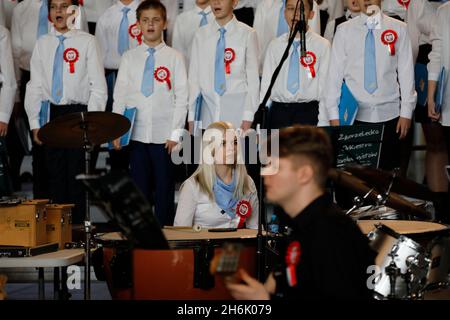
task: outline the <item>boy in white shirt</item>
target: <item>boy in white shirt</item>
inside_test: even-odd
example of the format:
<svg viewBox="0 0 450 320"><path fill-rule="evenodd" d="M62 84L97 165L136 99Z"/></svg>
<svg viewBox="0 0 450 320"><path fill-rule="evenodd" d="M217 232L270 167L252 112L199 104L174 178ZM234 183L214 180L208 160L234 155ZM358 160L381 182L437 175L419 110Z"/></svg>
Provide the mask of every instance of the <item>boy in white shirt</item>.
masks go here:
<svg viewBox="0 0 450 320"><path fill-rule="evenodd" d="M163 30L168 26L165 6L157 1L146 0L141 3L137 9L137 15L138 25L143 34L143 42L141 46L128 51L123 55L115 88L113 111L122 115L126 107L136 107L137 111L130 146L130 175L146 197L150 198L152 189L154 191L155 214L161 225L172 225L174 217L174 171L171 159L171 152L179 140L180 131L184 128L188 106L188 86L185 65L181 54L164 43L162 39ZM114 140L115 149L120 149L120 140ZM153 184L149 176L154 178Z"/></svg>
<svg viewBox="0 0 450 320"><path fill-rule="evenodd" d="M333 42L328 79L328 86L326 90L326 102L329 119L339 119L339 112L338 108L343 80L357 101L359 106L356 118L356 124L369 124L378 123L385 125L383 143L381 151L380 165L381 169L390 170L400 166L399 144L401 140L405 138L411 126L411 121L416 102L416 95L414 83L414 68L410 40L407 33L406 24L381 13L380 8L381 0L357 0L361 10L361 16L339 25Z"/></svg>
<svg viewBox="0 0 450 320"><path fill-rule="evenodd" d="M85 32L76 29L70 30L67 24L68 15L67 8L72 4L72 0L49 0L49 10L50 18L54 25L54 31L40 37L36 44L30 63L31 79L27 86L25 101L25 107L35 143L42 146L38 134L40 129L46 120L40 118L41 102L46 101L50 102L50 120L75 112L98 111L104 111L107 97L106 82L104 76L100 53L95 37ZM85 192L80 182L75 179L76 175L84 172L84 149L73 149L55 148L44 146L45 154L45 162L47 166L50 198L54 203L74 203L73 219L74 225L83 222L85 207Z"/></svg>
<svg viewBox="0 0 450 320"><path fill-rule="evenodd" d="M301 57L300 33L298 33L290 51L289 57L284 64L272 90L268 125L269 129L278 129L298 124L318 125L319 119L319 102L321 106L320 117L322 125L329 125L327 114L323 109L322 97L327 78L330 49L330 45L328 41L308 28L306 35L306 57ZM280 61L289 39L289 32L271 42L267 49L261 85L261 101L262 101L270 84L272 76ZM297 0L287 0L285 12L286 22L299 21L299 11L295 12ZM313 0L303 0L305 9L305 18L310 19L314 16L315 12L311 10L313 6Z"/></svg>
<svg viewBox="0 0 450 320"><path fill-rule="evenodd" d="M106 10L114 4L115 0L83 0L81 4L85 10L89 29L89 33L94 34L96 29L96 25L100 16L106 12Z"/></svg>
<svg viewBox="0 0 450 320"><path fill-rule="evenodd" d="M199 118L201 122L201 128L206 129L212 122L221 121L231 122L235 128L246 130L250 128L256 111L258 107L258 100L260 85L258 69L258 49L257 36L255 30L240 22L235 18L233 11L239 0L215 0L210 4L216 19L208 25L199 29L194 38L189 71L190 93L189 114L188 118L190 130L192 133L194 119ZM196 115L196 101L201 94L203 101L200 115Z"/></svg>
<svg viewBox="0 0 450 320"><path fill-rule="evenodd" d="M214 15L212 13L209 0L196 0L194 8L188 11L182 13L176 18L173 37L173 48L177 50L183 54L187 67L189 64L192 44L196 31L200 28L210 23L214 19Z"/></svg>
<svg viewBox="0 0 450 320"><path fill-rule="evenodd" d="M338 26L343 23L349 20L358 16L360 12L360 9L356 1L357 0L346 0L346 9L345 14L335 19L330 19L327 25L324 33L324 37L332 43L335 34Z"/></svg>

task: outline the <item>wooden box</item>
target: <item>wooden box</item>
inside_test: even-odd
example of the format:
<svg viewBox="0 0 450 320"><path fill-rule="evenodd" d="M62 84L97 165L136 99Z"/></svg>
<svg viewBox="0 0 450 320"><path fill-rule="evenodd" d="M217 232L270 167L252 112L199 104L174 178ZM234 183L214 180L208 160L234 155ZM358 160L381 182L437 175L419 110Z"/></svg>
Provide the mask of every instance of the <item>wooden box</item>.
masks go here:
<svg viewBox="0 0 450 320"><path fill-rule="evenodd" d="M10 206L0 207L0 245L7 246L16 246L33 247L42 245L48 243L47 239L46 224L47 224L46 205L49 201L47 200L31 200L18 205Z"/></svg>
<svg viewBox="0 0 450 320"><path fill-rule="evenodd" d="M55 242L59 243L59 248L64 249L65 244L68 242L72 242L72 228L71 224L72 218L72 210L74 206L73 204L65 204L61 205L57 204L50 204L46 206L47 214L47 242Z"/></svg>

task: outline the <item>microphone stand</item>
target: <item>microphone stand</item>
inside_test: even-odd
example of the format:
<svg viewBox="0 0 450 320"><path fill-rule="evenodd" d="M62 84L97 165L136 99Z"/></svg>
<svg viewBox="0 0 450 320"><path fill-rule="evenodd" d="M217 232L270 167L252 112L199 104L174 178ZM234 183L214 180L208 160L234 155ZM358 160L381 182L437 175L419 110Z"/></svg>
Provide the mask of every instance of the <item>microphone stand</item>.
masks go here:
<svg viewBox="0 0 450 320"><path fill-rule="evenodd" d="M291 26L291 30L287 46L279 63L272 76L270 84L257 112L261 114L260 129L267 129L267 117L268 109L266 105L270 98L273 87L278 77L284 63L288 58L290 49L298 32L301 34L301 41L303 41L301 48L302 57L306 56L306 43L305 39L306 27L306 22L304 12L304 5L302 0L298 0L295 11L296 12L300 2L300 20L294 25L294 20ZM265 281L264 273L265 275L264 269L265 265L264 261L265 237L263 234L263 212L266 216L266 207L264 204L264 187L262 175L260 173L259 188L262 201L259 206L258 217L257 249L257 279L261 282Z"/></svg>

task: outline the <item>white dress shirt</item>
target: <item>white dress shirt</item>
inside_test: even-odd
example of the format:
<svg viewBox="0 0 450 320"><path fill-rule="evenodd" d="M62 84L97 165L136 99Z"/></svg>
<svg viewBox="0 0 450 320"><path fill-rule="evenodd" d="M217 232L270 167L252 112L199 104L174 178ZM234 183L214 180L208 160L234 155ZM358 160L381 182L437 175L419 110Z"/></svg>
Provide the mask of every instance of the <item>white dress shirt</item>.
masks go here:
<svg viewBox="0 0 450 320"><path fill-rule="evenodd" d="M2 0L0 4L3 10L5 18L5 25L9 30L11 27L11 21L13 13L13 10L18 3L19 3L18 0Z"/></svg>
<svg viewBox="0 0 450 320"><path fill-rule="evenodd" d="M190 62L190 57L192 46L193 40L196 32L200 27L200 23L203 16L199 13L203 11L208 14L207 17L208 23L214 20L214 15L211 10L209 6L203 10L199 7L195 6L194 9L181 13L176 19L174 28L173 39L173 48L177 50L182 53L185 59L187 67Z"/></svg>
<svg viewBox="0 0 450 320"><path fill-rule="evenodd" d="M161 3L166 7L167 17L167 26L165 42L170 46L172 45L172 40L175 22L177 16L178 16L179 12L179 8L178 1L176 0L160 0Z"/></svg>
<svg viewBox="0 0 450 320"><path fill-rule="evenodd" d="M108 8L112 6L115 2L117 0L84 0L83 2L83 6L85 10L86 14L87 21L96 23L102 14L104 14Z"/></svg>
<svg viewBox="0 0 450 320"><path fill-rule="evenodd" d="M13 109L15 97L17 86L16 81L13 61L11 44L11 40L9 32L4 26L0 26L0 122L8 123Z"/></svg>
<svg viewBox="0 0 450 320"><path fill-rule="evenodd" d="M174 226L188 226L199 225L203 228L237 228L240 218L238 215L231 217L226 213L222 213L221 209L216 202L211 200L205 192L201 191L199 186L195 179L191 177L185 181L182 187L175 217ZM246 221L246 228L253 229L258 229L258 200L256 188L252 179L248 176L250 184L251 190L250 194L241 199L250 202L252 208L250 216Z"/></svg>
<svg viewBox="0 0 450 320"><path fill-rule="evenodd" d="M384 13L389 16L399 16L403 21L406 17L407 11L405 6L400 4L397 0L383 0L381 3L381 8ZM410 5L415 1L416 0L411 0Z"/></svg>
<svg viewBox="0 0 450 320"><path fill-rule="evenodd" d="M319 9L322 10L326 10L329 16L328 22L329 22L339 17L343 16L344 12L344 1L346 0L323 0L323 2L319 5Z"/></svg>
<svg viewBox="0 0 450 320"><path fill-rule="evenodd" d="M260 58L260 73L262 73L262 65L264 61L266 51L269 44L273 39L277 38L277 34L280 11L285 0L261 0L256 10L254 22L253 26L257 33L259 46ZM313 18L314 19L308 21L308 24L312 31L313 31L320 35L320 20L318 17L318 5L314 1L314 6L316 13Z"/></svg>
<svg viewBox="0 0 450 320"><path fill-rule="evenodd" d="M405 23L380 13L368 19L376 21L377 26L373 32L375 40L377 81L378 88L372 95L364 89L364 60L365 40L368 30L366 24L368 17L364 14L342 24L338 28L333 41L326 93L326 104L330 120L339 118L338 108L343 79L359 104L356 120L375 123L391 120L399 116L411 119L416 103L417 96L415 91L414 76L414 69L411 46ZM384 45L381 40L381 34L386 30L394 30L399 37L395 45L395 55L391 56L388 50L388 46Z"/></svg>
<svg viewBox="0 0 450 320"><path fill-rule="evenodd" d="M37 29L39 22L39 12L42 4L42 0L24 0L15 7L13 13L11 30L13 53L18 81L20 80L20 75L19 68L25 70L30 71L30 61L37 38ZM82 30L88 31L87 23L86 19L82 19ZM52 24L48 22L49 32L52 31ZM83 8L81 14L83 17Z"/></svg>
<svg viewBox="0 0 450 320"><path fill-rule="evenodd" d="M155 48L154 58L155 62L155 71L161 67L167 68L170 73L171 88L167 87L169 83L157 81L154 77L154 93L147 98L142 94L141 89L145 64L149 54L147 51L149 47L144 43L139 47L129 50L123 55L114 91L114 97L113 112L123 114L125 107L137 107L137 113L131 139L139 142L161 144L169 140L178 141L180 130L184 128L188 106L188 85L185 64L181 54L168 46L163 42Z"/></svg>
<svg viewBox="0 0 450 320"><path fill-rule="evenodd" d="M75 72L70 74L69 64L64 61L63 76L63 95L59 105L78 104L83 104L88 106L88 111L104 111L107 98L107 87L99 49L95 37L81 30L72 30L64 34L66 38L64 45L65 49L74 48L79 52L79 59L74 63ZM31 130L40 128L39 121L39 113L42 101L48 100L55 105L55 102L52 97L52 83L54 58L59 42L56 36L60 33L51 33L41 37L37 42L31 60L31 79L27 86L25 101L25 106L28 116Z"/></svg>
<svg viewBox="0 0 450 320"><path fill-rule="evenodd" d="M324 113L323 93L327 81L327 77L330 54L330 45L328 41L312 31L307 31L306 36L306 42L307 52L311 52L315 54L317 60L314 66L316 75L312 79L309 75L309 69L300 64L299 74L300 84L299 91L294 95L287 90L288 77L290 57L294 51L291 45L289 56L283 65L279 75L272 90L271 99L272 101L284 103L304 103L314 101L319 101L320 105L319 110L319 118L325 121L324 125L328 124L326 120L328 117L326 110ZM288 42L288 34L284 34L270 43L267 50L263 71L260 100L262 101L270 84L272 76L281 59ZM299 55L300 57L300 48L298 48Z"/></svg>
<svg viewBox="0 0 450 320"><path fill-rule="evenodd" d="M130 26L136 23L136 10L140 2L139 0L135 0L126 7L121 1L117 1L114 5L108 8L100 17L96 26L96 37L98 40L102 53L102 60L106 69L111 69L118 70L121 60L121 56L118 50L119 29L123 16L122 8L128 7L131 10L127 13L129 24ZM130 49L138 46L139 44L137 39L133 39L129 34L129 39Z"/></svg>
<svg viewBox="0 0 450 320"><path fill-rule="evenodd" d="M206 128L210 123L218 121L229 121L238 129L241 125L243 120L252 121L258 106L260 87L258 68L258 49L257 36L254 29L238 21L234 18L224 26L226 30L225 36L226 48L232 48L235 53L235 59L230 65L230 74L226 74L226 92L221 96L217 94L214 87L215 65L216 47L220 37L219 26L215 20L208 25L198 30L194 38L189 71L189 80L191 87L189 116L188 121L194 121L195 115L195 103L200 92L204 99L201 118L202 122L202 128Z"/></svg>
<svg viewBox="0 0 450 320"><path fill-rule="evenodd" d="M328 21L324 34L324 38L328 40L331 44L333 41L334 35L335 33L336 19L334 19ZM345 14L346 20L349 20L358 16L359 14L360 13L356 13L349 10L346 10Z"/></svg>
<svg viewBox="0 0 450 320"><path fill-rule="evenodd" d="M4 10L3 4L4 3L0 4L0 26L6 26L6 20Z"/></svg>
<svg viewBox="0 0 450 320"><path fill-rule="evenodd" d="M416 61L418 54L419 50L419 46L426 43L431 44L429 37L430 37L431 30L432 26L435 21L436 14L438 7L443 3L435 2L430 2L427 0L415 0L410 2L407 13L406 21L407 23L408 31L411 41L412 48L414 61Z"/></svg>
<svg viewBox="0 0 450 320"><path fill-rule="evenodd" d="M428 65L428 76L429 80L437 81L442 67L444 67L446 71L445 87L443 105L441 114L442 114L440 122L445 126L450 126L450 83L449 79L450 67L450 1L440 7L437 12L437 17L433 26L430 38L432 45L432 51L429 56L430 62Z"/></svg>

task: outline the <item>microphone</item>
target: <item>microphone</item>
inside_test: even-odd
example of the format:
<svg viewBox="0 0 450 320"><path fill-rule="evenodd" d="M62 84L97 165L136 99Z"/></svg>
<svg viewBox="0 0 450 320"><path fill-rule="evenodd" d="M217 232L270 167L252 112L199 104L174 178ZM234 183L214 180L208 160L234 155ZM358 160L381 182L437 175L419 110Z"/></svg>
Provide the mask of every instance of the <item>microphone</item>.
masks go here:
<svg viewBox="0 0 450 320"><path fill-rule="evenodd" d="M301 53L301 57L306 57L306 34L307 22L305 16L305 9L304 5L303 0L300 0L300 24L299 22L300 30L300 41Z"/></svg>

